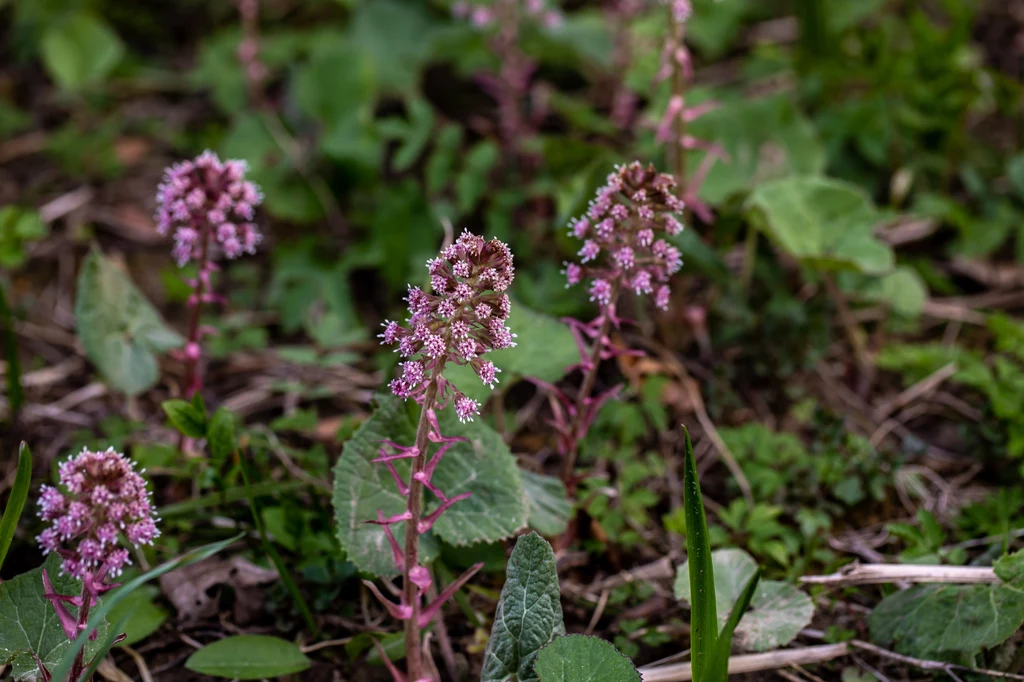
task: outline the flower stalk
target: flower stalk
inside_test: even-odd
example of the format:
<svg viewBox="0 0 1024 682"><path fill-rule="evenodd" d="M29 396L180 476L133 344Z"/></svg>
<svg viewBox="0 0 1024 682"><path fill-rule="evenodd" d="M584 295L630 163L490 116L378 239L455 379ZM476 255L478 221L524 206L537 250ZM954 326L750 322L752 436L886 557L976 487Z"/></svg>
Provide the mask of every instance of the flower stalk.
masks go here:
<svg viewBox="0 0 1024 682"><path fill-rule="evenodd" d="M482 563L472 567L425 604L432 584L430 573L420 560L420 537L434 526L444 512L472 494L468 492L450 496L433 483L433 476L448 450L467 439L442 435L437 414L451 403L461 422L471 421L479 413L480 403L468 397L443 376L447 364L470 365L484 384L492 388L497 381L498 368L481 357L488 351L515 346L515 335L504 325L512 306L505 292L514 277L513 257L507 246L497 240L486 241L467 232L427 264L431 279L431 293L411 286L407 298L410 315L405 325L386 320L380 338L408 360L401 363L402 374L389 384L395 396L416 401L421 407L415 439L411 447L385 439L373 463L381 464L389 471L400 494L406 497L406 510L387 518L381 509L373 523L382 527L403 582L401 600L397 604L384 597L372 582L365 583L392 616L404 622L407 666L405 675L389 663L388 667L397 682L432 682L424 664L421 640L421 630L436 617L444 603L482 567ZM424 513L424 489L430 492L440 504L430 513ZM394 463L401 460L411 460L408 479L399 473ZM404 543L400 544L391 529L396 523L405 525Z"/></svg>
<svg viewBox="0 0 1024 682"><path fill-rule="evenodd" d="M248 167L244 161L237 160L221 161L214 152L206 151L195 159L178 163L167 169L158 191L157 230L162 235L173 234L174 243L173 254L180 268L194 260L198 266L196 279L187 281L193 292L188 298L189 324L185 348L177 355L185 364L185 378L183 392L188 399L202 389L202 338L214 332L201 324L202 306L208 303L223 303L224 299L213 292L212 275L218 268L215 260L219 257L233 259L245 254L253 254L263 237L252 220L263 197L256 185L244 179Z"/></svg>

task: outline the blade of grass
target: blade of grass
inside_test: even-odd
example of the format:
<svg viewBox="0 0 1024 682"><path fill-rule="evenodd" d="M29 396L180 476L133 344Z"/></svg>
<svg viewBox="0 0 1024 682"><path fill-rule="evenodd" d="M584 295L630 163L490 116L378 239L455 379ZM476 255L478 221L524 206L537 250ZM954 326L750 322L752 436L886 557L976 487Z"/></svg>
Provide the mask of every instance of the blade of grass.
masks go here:
<svg viewBox="0 0 1024 682"><path fill-rule="evenodd" d="M134 609L132 609L121 617L115 627L109 630L103 642L93 658L90 664L83 673L80 679L87 681L92 680L95 673L104 658L108 653L117 639L130 618Z"/></svg>
<svg viewBox="0 0 1024 682"><path fill-rule="evenodd" d="M26 443L22 442L19 449L19 455L16 476L7 504L0 522L0 568L2 568L4 560L12 542L14 533L26 502L30 486L32 470L32 459L31 452Z"/></svg>
<svg viewBox="0 0 1024 682"><path fill-rule="evenodd" d="M199 562L216 554L244 536L243 532L233 537L192 550L149 571L129 581L103 599L99 606L90 616L87 626L67 649L56 668L51 672L53 680L67 680L75 658L80 650L85 646L91 632L95 630L112 609L133 591L144 584L172 570Z"/></svg>
<svg viewBox="0 0 1024 682"><path fill-rule="evenodd" d="M235 456L241 472L245 488L248 494L247 499L254 523L260 536L263 547L273 563L282 581L294 600L314 638L319 637L319 629L312 612L287 566L269 538L267 534L259 512L255 496L251 494L252 488L244 459L236 449Z"/></svg>
<svg viewBox="0 0 1024 682"><path fill-rule="evenodd" d="M293 480L279 482L273 481L252 485L250 492L244 487L229 488L223 491L164 506L158 510L160 518L164 519L191 514L199 510L247 500L250 495L255 498L279 494L287 494L311 485L302 481Z"/></svg>
<svg viewBox="0 0 1024 682"><path fill-rule="evenodd" d="M750 579L739 596L726 622L718 636L716 647L708 667L708 682L725 682L728 676L728 664L735 630L743 615L749 607L753 596L762 574L762 570L760 566Z"/></svg>
<svg viewBox="0 0 1024 682"><path fill-rule="evenodd" d="M21 381L21 370L13 324L13 313L8 304L2 284L0 284L0 335L3 339L7 364L7 393L12 421L16 420L24 401L24 396Z"/></svg>
<svg viewBox="0 0 1024 682"><path fill-rule="evenodd" d="M695 682L709 682L708 665L715 652L718 633L714 577L705 512L690 437L687 429L683 426L685 451L683 476L684 498L683 502L686 527L686 537L691 593L691 658Z"/></svg>

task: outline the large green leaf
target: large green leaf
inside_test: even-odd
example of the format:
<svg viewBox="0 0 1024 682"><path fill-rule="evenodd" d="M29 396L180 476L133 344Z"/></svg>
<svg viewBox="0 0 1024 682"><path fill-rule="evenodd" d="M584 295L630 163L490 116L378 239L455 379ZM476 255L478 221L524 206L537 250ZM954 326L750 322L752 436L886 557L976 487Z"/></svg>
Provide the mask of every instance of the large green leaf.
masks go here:
<svg viewBox="0 0 1024 682"><path fill-rule="evenodd" d="M527 523L528 506L519 470L515 459L498 434L481 421L460 424L450 408L438 414L442 434L449 436L463 436L470 440L466 443L457 443L449 450L435 472L431 482L451 497L468 491L473 495L449 508L422 539L421 552L428 561L437 553L435 536L451 544L460 545L499 540L510 536ZM387 516L401 513L406 507L406 498L399 494L392 477L384 466L370 463L378 454L381 439L388 439L404 444L412 444L415 439L417 408L391 396L379 396L377 409L352 437L335 467L334 503L338 537L350 560L361 569L381 577L397 574L382 527L367 522L376 519L378 508ZM427 513L438 507L439 501L428 491L425 496ZM410 465L404 460L395 463L397 471L407 479ZM404 527L400 524L392 528L402 543Z"/></svg>
<svg viewBox="0 0 1024 682"><path fill-rule="evenodd" d="M434 33L434 26L429 16L418 3L405 3L394 0L374 0L373 2L361 3L354 14L350 28L350 41L376 66L378 86L385 91L411 91L418 82L421 69L428 56Z"/></svg>
<svg viewBox="0 0 1024 682"><path fill-rule="evenodd" d="M34 656L38 656L51 671L70 645L53 607L46 598L42 580L42 566L0 584L0 665L11 664L14 679L23 680L37 679L39 672ZM78 596L81 592L81 583L67 575L61 575L60 558L55 554L51 554L44 565L56 592L68 596ZM86 651L87 661L99 647L99 642L89 642ZM107 628L106 620L97 629L101 640Z"/></svg>
<svg viewBox="0 0 1024 682"><path fill-rule="evenodd" d="M778 648L791 642L801 630L809 624L815 610L811 598L787 582L761 580L754 592L749 610L743 615L736 628L736 642L746 650L760 652ZM748 553L740 549L721 549L712 553L719 626L724 626L744 588L757 573L757 563ZM678 599L690 602L690 593L687 562L678 569L675 585L675 594Z"/></svg>
<svg viewBox="0 0 1024 682"><path fill-rule="evenodd" d="M521 474L529 508L528 522L530 527L547 536L557 535L565 531L573 509L572 504L568 499L564 484L558 478L523 470Z"/></svg>
<svg viewBox="0 0 1024 682"><path fill-rule="evenodd" d="M532 377L553 383L561 378L569 366L579 361L579 353L572 335L567 326L558 320L513 302L510 315L506 324L518 336L515 347L488 353L485 358L491 361L502 371L497 377L505 387L523 377ZM491 392L480 380L469 366L449 366L445 371L445 376L469 396L479 401L484 401Z"/></svg>
<svg viewBox="0 0 1024 682"><path fill-rule="evenodd" d="M101 82L120 61L124 52L124 45L118 36L103 20L84 12L77 12L62 20L51 22L42 38L41 45L42 60L47 70L61 88L68 90L75 90Z"/></svg>
<svg viewBox="0 0 1024 682"><path fill-rule="evenodd" d="M75 311L79 334L87 355L110 385L115 389L129 395L136 395L145 391L155 384L158 378L157 354L181 346L182 338L166 326L159 314L124 273L97 250L92 250L84 261L79 275Z"/></svg>
<svg viewBox="0 0 1024 682"><path fill-rule="evenodd" d="M759 185L748 201L748 207L755 222L781 250L807 264L829 270L852 270L866 274L886 274L894 269L894 255L890 247L876 238L872 231L882 217L869 197L859 186L835 179L805 176L778 180Z"/></svg>
<svg viewBox="0 0 1024 682"><path fill-rule="evenodd" d="M201 674L230 679L253 680L283 676L301 672L311 667L311 662L294 643L277 637L262 635L236 635L215 641L192 654L185 663L185 668Z"/></svg>
<svg viewBox="0 0 1024 682"><path fill-rule="evenodd" d="M537 678L542 682L641 682L641 678L631 661L611 644L598 638L581 635L565 635L556 638L539 653L535 667Z"/></svg>
<svg viewBox="0 0 1024 682"><path fill-rule="evenodd" d="M160 592L155 586L145 585L129 594L109 612L109 619L110 623L117 623L124 619L122 630L126 638L118 642L118 646L128 646L145 639L158 629L169 617L168 610L155 602Z"/></svg>
<svg viewBox="0 0 1024 682"><path fill-rule="evenodd" d="M535 532L519 538L508 562L506 581L500 596L490 637L485 654L481 682L534 682L538 679L533 667L538 654L554 637L565 633L555 557L551 546Z"/></svg>
<svg viewBox="0 0 1024 682"><path fill-rule="evenodd" d="M723 147L729 156L728 160L715 162L700 189L700 197L713 204L721 203L733 194L752 191L759 183L794 175L818 175L824 170L825 151L813 127L797 109L790 97L780 95L755 99L731 99L691 123L688 131L697 138L715 142ZM687 167L692 174L700 165L706 152L695 151L687 154ZM743 3L717 3L738 5Z"/></svg>
<svg viewBox="0 0 1024 682"><path fill-rule="evenodd" d="M918 585L886 597L872 612L868 621L872 638L878 644L895 649L899 653L924 659L963 662L965 658L971 658L982 649L996 646L1015 633L1024 621L1024 591L1019 583L985 585Z"/></svg>

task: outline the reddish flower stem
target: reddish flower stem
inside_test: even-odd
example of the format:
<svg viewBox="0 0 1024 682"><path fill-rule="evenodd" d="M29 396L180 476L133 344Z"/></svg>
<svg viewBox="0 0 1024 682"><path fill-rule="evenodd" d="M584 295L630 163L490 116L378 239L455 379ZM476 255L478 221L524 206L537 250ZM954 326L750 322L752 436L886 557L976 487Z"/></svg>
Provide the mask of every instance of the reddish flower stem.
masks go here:
<svg viewBox="0 0 1024 682"><path fill-rule="evenodd" d="M442 358L432 376L423 401L415 441L416 455L413 460L409 483L408 506L410 517L406 525L403 580L404 602L412 608L411 616L405 621L405 634L407 669L408 678L414 681L423 678L423 666L421 646L421 630L419 622L421 603L416 586L410 576L410 571L418 565L419 537L418 527L422 514L423 483L417 480L416 474L422 472L426 466L430 427L428 411L434 408L438 393L438 379L442 374L446 361Z"/></svg>
<svg viewBox="0 0 1024 682"><path fill-rule="evenodd" d="M186 398L191 399L195 393L202 389L203 381L201 370L201 311L204 297L210 292L205 291L205 284L209 277L210 272L209 263L209 245L211 229L208 223L204 220L200 229L202 242L195 286L189 300L191 311L188 335L185 351L186 363L185 372L186 376L185 393Z"/></svg>
<svg viewBox="0 0 1024 682"><path fill-rule="evenodd" d="M617 284L613 289L611 298L612 304L603 308L603 321L592 348L586 373L576 399L576 413L573 420L571 431L571 446L563 462L561 477L569 493L575 492L576 482L574 471L580 443L585 436L584 429L587 416L587 407L596 382L604 339L609 335L614 317L613 312L619 293Z"/></svg>
<svg viewBox="0 0 1024 682"><path fill-rule="evenodd" d="M85 583L83 583L81 595L81 605L78 610L76 637L86 629L88 621L91 602L93 597ZM85 647L83 646L78 652L75 658L70 672L69 679L73 682L82 682L80 679L85 667Z"/></svg>

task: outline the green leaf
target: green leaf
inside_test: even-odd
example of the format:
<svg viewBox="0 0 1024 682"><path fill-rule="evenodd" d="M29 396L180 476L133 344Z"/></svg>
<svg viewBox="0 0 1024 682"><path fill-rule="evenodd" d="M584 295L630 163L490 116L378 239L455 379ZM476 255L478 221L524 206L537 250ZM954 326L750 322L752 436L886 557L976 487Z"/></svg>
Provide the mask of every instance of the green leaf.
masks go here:
<svg viewBox="0 0 1024 682"><path fill-rule="evenodd" d="M540 651L535 667L535 671L540 682L641 682L641 678L631 661L611 644L598 638L581 635L564 635L555 638L553 642Z"/></svg>
<svg viewBox="0 0 1024 682"><path fill-rule="evenodd" d="M183 434L191 438L204 438L207 434L207 427L205 414L201 412L188 402L176 399L164 401L161 405L171 424Z"/></svg>
<svg viewBox="0 0 1024 682"><path fill-rule="evenodd" d="M37 210L11 205L0 208L0 267L14 269L23 265L27 259L26 246L32 242L44 238L49 232L48 226L41 219Z"/></svg>
<svg viewBox="0 0 1024 682"><path fill-rule="evenodd" d="M232 456L236 449L235 428L235 417L230 411L222 407L217 410L212 417L206 430L206 436L211 456L215 462L223 462Z"/></svg>
<svg viewBox="0 0 1024 682"><path fill-rule="evenodd" d="M482 422L460 423L449 408L438 415L442 433L447 436L464 436L471 442L454 444L434 472L432 483L450 496L469 491L473 496L454 505L441 516L430 532L422 536L421 554L427 562L437 553L436 537L456 546L507 538L526 525L528 506L516 460L498 434ZM370 463L378 454L381 439L389 439L402 444L412 444L415 438L416 424L407 404L391 396L378 396L378 407L347 444L334 470L335 483L333 500L338 537L350 560L361 569L378 576L397 575L383 530L378 526L366 522L376 519L378 508L388 517L406 509L406 498L399 494L392 477L384 466ZM425 509L428 513L439 506L437 499L427 491ZM399 474L408 479L409 465L405 460L394 463ZM392 528L401 544L405 530L402 524Z"/></svg>
<svg viewBox="0 0 1024 682"><path fill-rule="evenodd" d="M434 134L435 116L430 104L425 99L417 98L408 102L409 122L405 134L401 136L403 143L396 152L392 160L392 165L396 171L403 172L407 170L416 162Z"/></svg>
<svg viewBox="0 0 1024 682"><path fill-rule="evenodd" d="M579 361L579 353L571 332L565 324L549 316L541 314L513 301L510 315L505 324L518 335L516 347L487 353L486 359L492 361L501 372L498 376L502 387L507 387L524 377L531 377L550 382L559 381L569 366ZM468 365L446 367L445 377L471 398L484 402L492 392L484 385Z"/></svg>
<svg viewBox="0 0 1024 682"><path fill-rule="evenodd" d="M908 317L917 317L921 313L928 296L927 288L921 278L911 267L901 266L878 281L878 285L874 292L877 299L888 303L895 312Z"/></svg>
<svg viewBox="0 0 1024 682"><path fill-rule="evenodd" d="M492 140L483 140L472 147L466 155L463 167L455 181L455 186L458 208L462 215L472 212L490 185L490 174L500 158L500 151L497 143Z"/></svg>
<svg viewBox="0 0 1024 682"><path fill-rule="evenodd" d="M38 656L50 670L71 646L52 606L45 596L42 579L43 566L20 575L0 585L0 665L11 664L14 679L36 679L38 668L33 656ZM56 593L68 596L80 596L81 583L67 575L61 575L61 558L55 554L51 554L44 565ZM97 651L98 643L91 641L87 647L87 658ZM106 633L106 621L96 621L100 638Z"/></svg>
<svg viewBox="0 0 1024 682"><path fill-rule="evenodd" d="M152 387L158 379L157 354L182 346L183 339L166 326L156 310L142 295L128 277L97 250L92 250L83 263L79 277L75 308L79 336L89 358L112 387L130 396L138 395Z"/></svg>
<svg viewBox="0 0 1024 682"><path fill-rule="evenodd" d="M375 66L379 87L386 92L408 92L414 89L419 80L420 72L429 54L435 28L430 18L420 3L406 3L393 0L375 0L360 3L353 16L349 29L348 39Z"/></svg>
<svg viewBox="0 0 1024 682"><path fill-rule="evenodd" d="M989 585L919 585L890 595L877 605L868 619L872 640L901 654L932 660L950 660L959 662L965 657L973 657L982 649L997 646L1016 632L1024 622L1024 590L1009 584Z"/></svg>
<svg viewBox="0 0 1024 682"><path fill-rule="evenodd" d="M106 616L138 588L172 570L199 562L219 552L245 535L241 533L228 539L203 546L187 552L130 580L106 596L95 610L91 612L87 626L79 636L68 646L64 648L56 666L50 668L54 681L67 679L78 651L85 647L90 651L93 644L89 639L90 632L99 629L101 625L106 623ZM106 647L99 646L96 655L101 656L106 654Z"/></svg>
<svg viewBox="0 0 1024 682"><path fill-rule="evenodd" d="M26 503L31 482L32 466L32 457L30 449L26 443L22 442L19 447L18 464L14 482L3 514L0 518L0 568L2 568L6 555L9 549L18 523Z"/></svg>
<svg viewBox="0 0 1024 682"><path fill-rule="evenodd" d="M485 654L481 682L535 682L538 678L534 671L534 664L540 650L551 642L554 637L565 633L555 557L551 546L535 532L518 538L508 563L506 581L498 602L491 634Z"/></svg>
<svg viewBox="0 0 1024 682"><path fill-rule="evenodd" d="M760 581L750 601L750 606L736 627L737 643L747 650L761 652L785 646L795 638L799 631L808 625L815 610L811 598L788 583L776 581ZM715 598L719 610L718 619L720 627L726 624L747 585L759 570L754 559L742 549L721 549L711 553L715 582ZM687 561L676 571L675 594L678 599L689 602L691 594Z"/></svg>
<svg viewBox="0 0 1024 682"><path fill-rule="evenodd" d="M24 394L21 382L22 373L16 337L13 325L13 314L7 301L3 285L0 282L0 341L4 346L4 353L7 363L6 379L9 410L10 415L16 417L19 413L24 401Z"/></svg>
<svg viewBox="0 0 1024 682"><path fill-rule="evenodd" d="M230 679L253 680L293 674L306 670L311 666L311 662L294 643L277 637L262 635L235 635L213 642L192 654L185 663L186 668L197 673Z"/></svg>
<svg viewBox="0 0 1024 682"><path fill-rule="evenodd" d="M749 192L763 182L795 175L815 176L823 173L825 165L825 150L813 126L799 111L791 98L780 95L754 99L731 99L692 122L689 132L696 137L720 144L729 156L728 161L715 161L699 191L700 197L709 203L718 204L735 194ZM687 167L696 173L706 155L705 151L694 151L687 154ZM743 3L717 3L738 5Z"/></svg>
<svg viewBox="0 0 1024 682"><path fill-rule="evenodd" d="M746 204L754 221L781 250L809 265L826 270L852 270L865 274L885 274L892 271L895 257L889 246L874 237L873 230L882 217L864 190L857 185L834 179L815 177L794 177L759 185Z"/></svg>
<svg viewBox="0 0 1024 682"><path fill-rule="evenodd" d="M11 487L6 507L0 521L0 568L12 541L14 532L27 500L32 474L32 455L29 447L26 442L21 442L19 448L18 462L14 481Z"/></svg>
<svg viewBox="0 0 1024 682"><path fill-rule="evenodd" d="M1006 172L1007 176L1018 197L1024 201L1024 152L1020 152L1007 161Z"/></svg>
<svg viewBox="0 0 1024 682"><path fill-rule="evenodd" d="M63 20L52 22L42 36L41 45L42 60L48 72L63 90L73 91L101 82L120 61L124 52L123 43L106 22L85 12L76 12Z"/></svg>
<svg viewBox="0 0 1024 682"><path fill-rule="evenodd" d="M155 602L156 597L161 593L155 586L146 585L127 595L125 599L116 605L109 613L110 622L117 623L126 618L121 630L126 636L117 646L128 646L143 640L155 632L167 619L169 614L166 609Z"/></svg>
<svg viewBox="0 0 1024 682"><path fill-rule="evenodd" d="M716 587L705 512L690 439L688 431L684 426L684 474L683 478L684 498L683 503L687 533L686 534L689 585L692 596L691 621L691 657L694 679L704 681L709 660L715 651L719 626L716 607Z"/></svg>
<svg viewBox="0 0 1024 682"><path fill-rule="evenodd" d="M741 592L724 625L719 634L715 652L708 666L709 674L708 679L712 681L725 682L728 677L728 663L731 652L733 637L741 617L746 614L762 575L762 570L758 567Z"/></svg>
<svg viewBox="0 0 1024 682"><path fill-rule="evenodd" d="M1020 550L1013 554L1006 555L997 560L994 565L994 571L999 578L1007 583L1012 583L1019 587L1024 586L1024 550Z"/></svg>
<svg viewBox="0 0 1024 682"><path fill-rule="evenodd" d="M572 511L572 504L568 499L564 484L557 478L521 469L521 474L529 508L528 517L528 525L547 537L561 534L566 530Z"/></svg>

